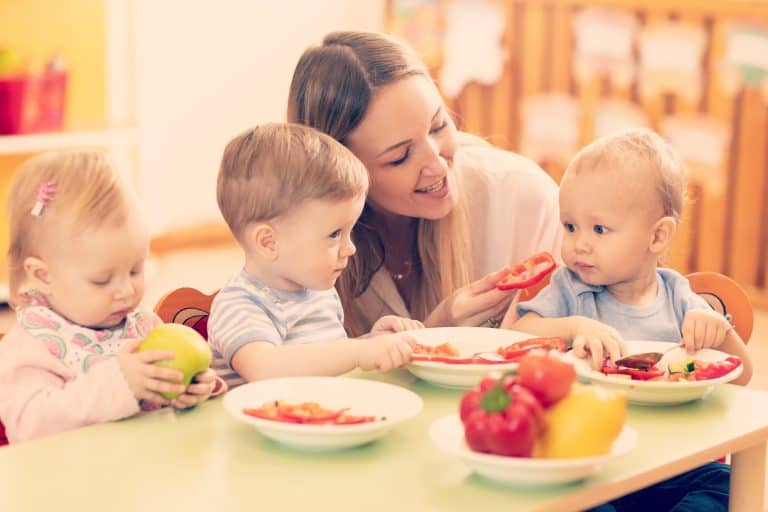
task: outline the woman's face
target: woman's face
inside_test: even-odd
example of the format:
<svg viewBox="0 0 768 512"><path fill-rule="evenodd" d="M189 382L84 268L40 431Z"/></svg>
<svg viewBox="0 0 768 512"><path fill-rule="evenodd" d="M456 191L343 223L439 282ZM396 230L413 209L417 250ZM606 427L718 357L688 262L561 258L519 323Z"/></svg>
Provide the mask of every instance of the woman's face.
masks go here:
<svg viewBox="0 0 768 512"><path fill-rule="evenodd" d="M458 195L453 175L449 172L457 146L455 126L446 111L441 98L434 84L424 76L416 75L401 79L377 90L362 121L348 136L345 141L350 150L364 163L370 175L370 186L367 202L377 212L435 220L446 216L456 204Z"/></svg>

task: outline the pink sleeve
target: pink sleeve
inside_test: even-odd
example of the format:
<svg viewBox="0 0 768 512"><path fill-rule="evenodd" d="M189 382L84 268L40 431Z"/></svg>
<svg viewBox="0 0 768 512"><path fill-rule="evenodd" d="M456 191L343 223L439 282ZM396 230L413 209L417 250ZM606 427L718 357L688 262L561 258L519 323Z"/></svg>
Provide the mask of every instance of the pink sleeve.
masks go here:
<svg viewBox="0 0 768 512"><path fill-rule="evenodd" d="M12 442L28 440L89 425L121 419L139 413L139 407L120 369L116 358L110 358L91 367L88 373L77 375L51 354L43 344L16 325L0 342L0 418L5 425L8 439Z"/></svg>

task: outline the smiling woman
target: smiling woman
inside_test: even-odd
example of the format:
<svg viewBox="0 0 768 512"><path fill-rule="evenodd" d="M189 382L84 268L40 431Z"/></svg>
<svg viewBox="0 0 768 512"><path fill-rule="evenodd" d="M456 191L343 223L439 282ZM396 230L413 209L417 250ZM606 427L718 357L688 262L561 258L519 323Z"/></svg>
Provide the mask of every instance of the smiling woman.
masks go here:
<svg viewBox="0 0 768 512"><path fill-rule="evenodd" d="M297 65L289 93L288 120L316 127L346 145L365 165L371 181L364 211L353 232L358 251L337 285L345 308L347 330L356 334L367 331L377 318L388 313L423 320L427 326L454 325L480 325L503 316L514 294L496 288L496 282L504 275L506 266L543 250L558 253L560 235L556 185L536 164L518 155L494 148L476 137L458 133L438 91L422 63L411 49L391 37L376 33L342 32L328 34L321 45L307 49Z"/></svg>

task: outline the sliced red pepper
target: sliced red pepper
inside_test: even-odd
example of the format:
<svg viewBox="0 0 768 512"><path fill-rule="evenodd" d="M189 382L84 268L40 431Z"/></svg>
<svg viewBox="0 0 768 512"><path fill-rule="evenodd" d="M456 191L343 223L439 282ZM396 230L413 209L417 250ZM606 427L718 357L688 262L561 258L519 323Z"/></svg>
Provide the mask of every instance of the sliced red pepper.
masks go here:
<svg viewBox="0 0 768 512"><path fill-rule="evenodd" d="M547 252L541 252L531 257L511 268L509 273L502 278L495 286L501 290L522 289L527 288L537 283L555 269L556 264L551 254Z"/></svg>
<svg viewBox="0 0 768 512"><path fill-rule="evenodd" d="M604 366L601 370L601 372L607 375L614 374L620 374L629 375L634 380L649 380L658 377L663 376L664 372L655 367L649 368L648 370L644 370L622 367L618 368L614 367Z"/></svg>
<svg viewBox="0 0 768 512"><path fill-rule="evenodd" d="M314 402L308 402L297 404L290 404L279 401L266 403L259 408L243 408L243 413L256 418L288 423L315 425L323 424L342 425L355 424L376 421L375 416L358 416L347 414L345 409L334 410L325 408Z"/></svg>
<svg viewBox="0 0 768 512"><path fill-rule="evenodd" d="M496 352L507 360L517 360L529 352L535 349L554 350L565 352L566 350L565 344L561 338L555 337L546 338L546 337L540 338L533 338L513 343L507 346L498 348Z"/></svg>
<svg viewBox="0 0 768 512"><path fill-rule="evenodd" d="M696 370L691 374L695 376L695 380L704 380L715 379L728 374L742 364L741 360L739 358L731 356L722 361L714 362Z"/></svg>

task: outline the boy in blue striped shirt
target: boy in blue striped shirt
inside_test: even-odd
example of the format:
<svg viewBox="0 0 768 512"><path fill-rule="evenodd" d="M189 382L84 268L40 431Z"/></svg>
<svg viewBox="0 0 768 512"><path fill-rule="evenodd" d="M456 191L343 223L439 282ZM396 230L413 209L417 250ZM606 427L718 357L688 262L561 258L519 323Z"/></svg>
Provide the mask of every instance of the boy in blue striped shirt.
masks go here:
<svg viewBox="0 0 768 512"><path fill-rule="evenodd" d="M368 176L363 164L345 147L327 135L298 124L267 124L242 133L229 142L224 152L218 179L217 200L223 216L244 251L246 265L221 290L214 300L208 325L210 342L216 353L215 367L231 386L247 381L282 376L307 375L337 375L355 368L386 371L408 363L415 343L413 339L396 332L422 327L421 322L393 316L381 317L367 337L348 340L343 325L343 309L333 285L355 251L350 232L362 211L368 187Z"/></svg>

